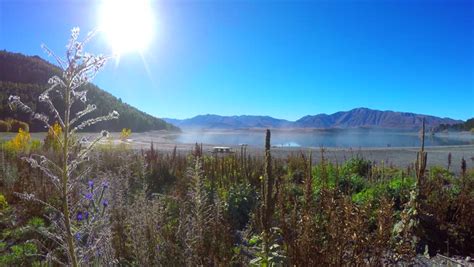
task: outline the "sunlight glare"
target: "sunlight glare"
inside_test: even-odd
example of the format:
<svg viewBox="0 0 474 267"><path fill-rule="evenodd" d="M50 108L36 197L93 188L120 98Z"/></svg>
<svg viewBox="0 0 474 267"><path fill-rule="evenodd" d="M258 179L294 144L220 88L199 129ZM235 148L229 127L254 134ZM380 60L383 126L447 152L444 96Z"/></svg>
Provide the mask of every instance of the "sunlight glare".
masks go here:
<svg viewBox="0 0 474 267"><path fill-rule="evenodd" d="M104 32L108 42L112 47L114 54L119 55L128 52L138 52L142 53L150 44L152 40L154 32L155 21L151 5L149 0L103 0L99 15L100 17L100 24L99 29Z"/></svg>

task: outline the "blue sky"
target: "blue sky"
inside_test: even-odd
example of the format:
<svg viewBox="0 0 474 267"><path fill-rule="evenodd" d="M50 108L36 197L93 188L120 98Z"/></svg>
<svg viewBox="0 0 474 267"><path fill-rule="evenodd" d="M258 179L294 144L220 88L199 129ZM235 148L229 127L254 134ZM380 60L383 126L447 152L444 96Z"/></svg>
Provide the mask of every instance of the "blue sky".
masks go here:
<svg viewBox="0 0 474 267"><path fill-rule="evenodd" d="M111 61L95 81L101 88L146 112L158 117L185 118L208 113L224 115L269 115L274 117L295 120L307 114L330 113L360 107L411 112L463 119L474 117L474 1L447 0L443 1L414 0L386 1L331 1L211 0L205 1L159 0L152 3L157 23L156 32L153 42L143 55L133 53L123 54L118 65ZM71 28L76 25L85 31L93 29L99 21L98 1L0 0L0 49L45 57L39 45L45 43L56 52L62 54ZM111 49L103 37L99 35L90 49L107 53Z"/></svg>

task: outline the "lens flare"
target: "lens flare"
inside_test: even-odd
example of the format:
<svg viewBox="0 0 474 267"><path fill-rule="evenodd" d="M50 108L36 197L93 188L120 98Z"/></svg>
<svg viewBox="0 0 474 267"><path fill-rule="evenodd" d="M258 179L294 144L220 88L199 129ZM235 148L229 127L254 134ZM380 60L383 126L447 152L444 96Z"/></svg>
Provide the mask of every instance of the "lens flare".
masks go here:
<svg viewBox="0 0 474 267"><path fill-rule="evenodd" d="M150 44L154 35L155 21L153 11L149 0L103 0L100 9L99 18L100 24L99 28L105 35L113 50L114 54L119 55L129 52L143 52Z"/></svg>

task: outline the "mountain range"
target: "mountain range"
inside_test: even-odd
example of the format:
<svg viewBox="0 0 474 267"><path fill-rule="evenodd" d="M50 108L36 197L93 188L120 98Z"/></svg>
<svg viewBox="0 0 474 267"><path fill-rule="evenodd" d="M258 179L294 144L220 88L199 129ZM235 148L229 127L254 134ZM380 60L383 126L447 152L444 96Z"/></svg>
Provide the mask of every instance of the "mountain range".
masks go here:
<svg viewBox="0 0 474 267"><path fill-rule="evenodd" d="M38 112L45 114L50 114L48 108L41 103L38 103L38 97L48 86L48 79L54 75L61 75L61 70L56 66L37 56L27 56L19 53L15 53L4 51L0 51L0 120L5 120L10 118L23 121L29 124L30 131L44 131L44 127L38 122L32 119L27 115L17 111L12 111L9 107L7 102L10 95L15 95L19 96L23 102ZM154 117L131 106L125 103L120 99L103 90L91 83L84 85L84 89L88 91L87 95L88 103L97 105L97 110L92 113L90 117L95 117L105 115L115 109L120 115L119 119L103 122L91 126L85 131L99 131L103 129L111 131L119 131L125 128L129 128L134 132L139 132L155 130L163 130L178 131L178 128L158 118ZM61 103L59 99L53 99L54 103L61 108ZM83 108L76 106L76 112ZM83 119L87 119L86 115Z"/></svg>
<svg viewBox="0 0 474 267"><path fill-rule="evenodd" d="M246 115L238 116L222 116L209 114L205 115L199 115L192 118L183 120L164 118L165 121L183 129L237 129L260 128L318 128L322 129L333 128L380 128L403 129L420 129L424 117L427 128L435 128L442 124L447 125L461 123L462 121L449 118L442 118L434 116L403 112L373 110L366 108L356 108L349 111L343 111L332 114L322 114L305 116L295 121L291 121L265 116L250 116Z"/></svg>

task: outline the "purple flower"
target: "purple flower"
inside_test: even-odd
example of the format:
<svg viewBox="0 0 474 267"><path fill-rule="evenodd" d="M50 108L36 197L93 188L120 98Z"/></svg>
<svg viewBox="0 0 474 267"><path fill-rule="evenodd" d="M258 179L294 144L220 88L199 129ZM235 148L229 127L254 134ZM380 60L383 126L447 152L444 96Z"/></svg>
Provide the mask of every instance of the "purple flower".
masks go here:
<svg viewBox="0 0 474 267"><path fill-rule="evenodd" d="M89 212L87 211L85 211L84 214L85 219L87 220L89 217Z"/></svg>
<svg viewBox="0 0 474 267"><path fill-rule="evenodd" d="M89 187L91 187L92 188L94 184L95 183L91 180L89 181L88 182Z"/></svg>
<svg viewBox="0 0 474 267"><path fill-rule="evenodd" d="M102 203L103 206L106 207L108 206L108 200L103 200Z"/></svg>
<svg viewBox="0 0 474 267"><path fill-rule="evenodd" d="M87 193L85 196L86 199L91 200L92 200L92 196L93 197L92 193Z"/></svg>
<svg viewBox="0 0 474 267"><path fill-rule="evenodd" d="M75 238L78 240L82 239L81 238L81 236L79 232L75 234Z"/></svg>
<svg viewBox="0 0 474 267"><path fill-rule="evenodd" d="M109 184L107 181L103 181L102 184L102 185L104 189L107 188L108 188Z"/></svg>
<svg viewBox="0 0 474 267"><path fill-rule="evenodd" d="M76 217L77 221L82 221L83 219L83 214L80 210L78 213L77 211L77 216Z"/></svg>

